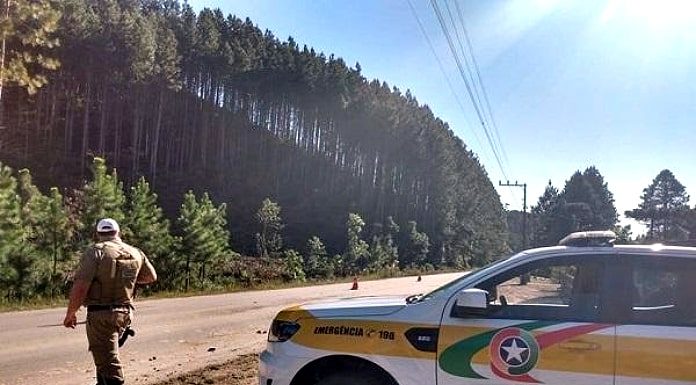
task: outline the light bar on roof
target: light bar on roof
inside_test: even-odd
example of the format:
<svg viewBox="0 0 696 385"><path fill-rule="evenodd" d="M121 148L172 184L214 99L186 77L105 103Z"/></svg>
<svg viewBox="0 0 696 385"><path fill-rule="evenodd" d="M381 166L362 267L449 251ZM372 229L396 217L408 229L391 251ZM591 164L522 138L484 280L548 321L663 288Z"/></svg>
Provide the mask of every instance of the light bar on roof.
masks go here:
<svg viewBox="0 0 696 385"><path fill-rule="evenodd" d="M590 247L613 246L613 243L616 239L616 234L611 231L587 231L585 232L579 232L571 233L560 241L559 242L559 246L586 247Z"/></svg>

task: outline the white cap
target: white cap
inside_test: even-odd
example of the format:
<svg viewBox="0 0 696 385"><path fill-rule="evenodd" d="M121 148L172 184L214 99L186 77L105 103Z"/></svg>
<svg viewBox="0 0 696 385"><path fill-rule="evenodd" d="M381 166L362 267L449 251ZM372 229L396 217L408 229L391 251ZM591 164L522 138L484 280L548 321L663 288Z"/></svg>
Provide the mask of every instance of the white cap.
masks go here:
<svg viewBox="0 0 696 385"><path fill-rule="evenodd" d="M105 218L100 220L97 225L96 230L98 233L119 232L120 228L117 222L113 219L109 218Z"/></svg>

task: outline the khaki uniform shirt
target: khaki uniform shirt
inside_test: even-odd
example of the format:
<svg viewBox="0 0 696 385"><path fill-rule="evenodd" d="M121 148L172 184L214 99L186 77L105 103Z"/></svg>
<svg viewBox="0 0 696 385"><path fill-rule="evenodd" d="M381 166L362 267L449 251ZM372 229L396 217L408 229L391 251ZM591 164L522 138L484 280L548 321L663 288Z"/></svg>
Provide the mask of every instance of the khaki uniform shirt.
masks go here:
<svg viewBox="0 0 696 385"><path fill-rule="evenodd" d="M115 236L109 240L99 242L87 249L83 255L75 279L90 283L90 288L84 305L128 305L132 302L135 285L141 276L146 273L145 269L149 269L145 254L139 249L127 244Z"/></svg>

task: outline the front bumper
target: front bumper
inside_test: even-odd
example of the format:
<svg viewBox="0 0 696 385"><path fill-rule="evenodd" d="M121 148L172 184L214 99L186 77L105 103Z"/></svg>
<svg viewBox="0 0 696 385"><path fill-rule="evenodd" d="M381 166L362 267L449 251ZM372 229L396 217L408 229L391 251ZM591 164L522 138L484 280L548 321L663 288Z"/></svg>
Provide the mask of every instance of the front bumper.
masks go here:
<svg viewBox="0 0 696 385"><path fill-rule="evenodd" d="M283 342L281 343L268 343L267 348L260 354L259 365L259 385L289 385L294 377L304 365L307 360L298 357L294 357L283 351L282 345L286 346L292 344L291 342Z"/></svg>

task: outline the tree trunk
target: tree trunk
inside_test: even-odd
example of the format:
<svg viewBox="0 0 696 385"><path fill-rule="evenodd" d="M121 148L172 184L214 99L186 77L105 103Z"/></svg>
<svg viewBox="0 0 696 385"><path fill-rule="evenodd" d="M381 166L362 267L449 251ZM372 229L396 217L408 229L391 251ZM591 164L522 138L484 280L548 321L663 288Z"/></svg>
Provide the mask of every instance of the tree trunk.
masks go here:
<svg viewBox="0 0 696 385"><path fill-rule="evenodd" d="M66 91L66 108L65 113L64 136L64 153L66 157L67 157L72 149L73 131L73 114L72 105L73 105L71 92Z"/></svg>
<svg viewBox="0 0 696 385"><path fill-rule="evenodd" d="M220 126L220 134L218 148L218 167L223 170L225 163L225 150L227 145L226 142L226 117L227 113L224 107L220 113L221 114L219 128Z"/></svg>
<svg viewBox="0 0 696 385"><path fill-rule="evenodd" d="M52 254L53 262L51 275L50 279L51 289L51 300L53 300L55 291L55 280L57 272L57 268L58 250L56 238L58 237L54 230L52 233Z"/></svg>
<svg viewBox="0 0 696 385"><path fill-rule="evenodd" d="M105 151L105 147L107 124L107 112L109 107L108 100L108 86L105 85L102 92L101 109L100 127L99 134L99 147L98 147L100 155L104 155Z"/></svg>
<svg viewBox="0 0 696 385"><path fill-rule="evenodd" d="M205 265L206 263L204 259L201 263L200 269L199 272L199 280L201 287L206 278Z"/></svg>
<svg viewBox="0 0 696 385"><path fill-rule="evenodd" d="M80 166L81 178L84 177L85 159L87 154L89 142L89 120L91 100L91 75L88 75L86 85L86 94L84 107L83 126L82 139L82 143L80 157Z"/></svg>
<svg viewBox="0 0 696 385"><path fill-rule="evenodd" d="M23 130L24 136L24 146L23 157L24 161L28 161L29 151L29 146L31 134L31 130L32 124L31 119L29 115L30 107L27 100L27 104L23 113L26 117L26 125ZM35 110L35 115L38 114L38 110ZM38 129L37 132L38 134Z"/></svg>
<svg viewBox="0 0 696 385"><path fill-rule="evenodd" d="M133 90L133 99L134 103L133 112L133 122L131 142L132 149L131 170L131 175L133 178L137 175L137 171L139 166L140 128L140 106L138 102L138 94L137 90Z"/></svg>
<svg viewBox="0 0 696 385"><path fill-rule="evenodd" d="M200 101L200 107L199 118L201 122L201 130L199 139L200 141L200 156L201 166L204 170L207 165L208 136L209 128L209 120L205 110L205 106L203 101Z"/></svg>
<svg viewBox="0 0 696 385"><path fill-rule="evenodd" d="M57 112L57 97L58 87L53 86L50 88L51 92L51 99L50 116L48 126L48 142L49 146L54 146L53 139L54 131Z"/></svg>
<svg viewBox="0 0 696 385"><path fill-rule="evenodd" d="M115 109L116 113L115 116L116 116L114 125L115 129L114 130L113 145L114 161L116 165L120 165L121 151L121 136L123 120L123 107L122 102L120 98L115 98L117 104Z"/></svg>
<svg viewBox="0 0 696 385"><path fill-rule="evenodd" d="M160 88L159 94L158 109L156 122L153 135L151 152L150 165L150 169L151 181L153 188L155 187L157 174L157 166L158 156L159 142L162 118L164 102L164 89Z"/></svg>
<svg viewBox="0 0 696 385"><path fill-rule="evenodd" d="M2 123L2 96L4 83L5 73L6 48L6 38L7 37L3 36L1 49L0 54L0 126ZM6 0L5 5L5 21L9 21L9 14L11 2L10 0Z"/></svg>
<svg viewBox="0 0 696 385"><path fill-rule="evenodd" d="M190 265L191 259L190 261L190 256L187 255L186 261L185 274L186 272L185 285L185 291L188 292L190 287Z"/></svg>

